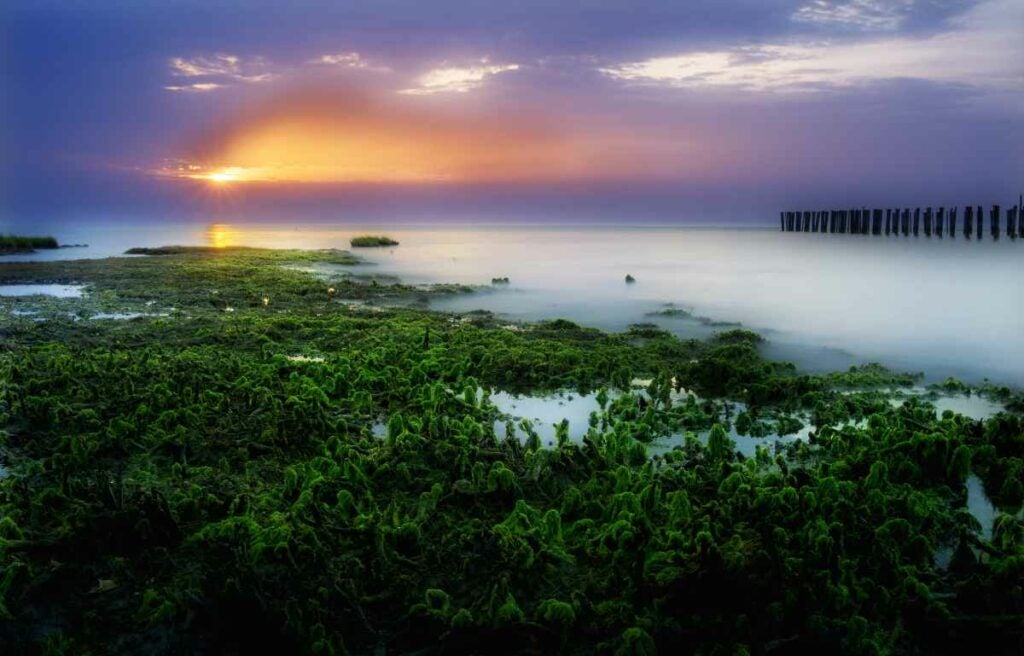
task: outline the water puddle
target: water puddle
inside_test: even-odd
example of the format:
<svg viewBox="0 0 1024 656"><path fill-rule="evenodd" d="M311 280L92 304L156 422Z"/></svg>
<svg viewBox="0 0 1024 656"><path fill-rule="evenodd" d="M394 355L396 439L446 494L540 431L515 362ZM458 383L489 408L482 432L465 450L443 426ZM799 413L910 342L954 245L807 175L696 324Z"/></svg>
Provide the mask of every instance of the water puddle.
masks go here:
<svg viewBox="0 0 1024 656"><path fill-rule="evenodd" d="M90 315L89 320L130 320L140 318L145 318L168 317L170 313L152 313L130 312L101 312Z"/></svg>
<svg viewBox="0 0 1024 656"><path fill-rule="evenodd" d="M568 419L569 439L575 442L581 442L589 427L590 413L601 412L596 393L582 394L564 392L541 396L527 395L517 395L502 391L491 394L490 401L499 411L516 425L516 435L524 436L518 425L521 420L529 420L544 446L554 446L555 442L556 425ZM505 417L494 421L495 434L500 439L507 437ZM610 391L609 398L614 398Z"/></svg>
<svg viewBox="0 0 1024 656"><path fill-rule="evenodd" d="M936 392L922 387L917 386L893 391L895 398L890 398L889 403L894 407L900 407L908 398L919 398L927 401L936 407L936 416L940 418L946 409L976 420L984 420L994 416L1005 409L1003 405L978 394Z"/></svg>
<svg viewBox="0 0 1024 656"><path fill-rule="evenodd" d="M997 513L997 509L988 497L984 489L983 483L979 477L972 473L968 477L966 481L967 499L967 508L970 513L981 525L981 537L988 542L992 536L993 523Z"/></svg>
<svg viewBox="0 0 1024 656"><path fill-rule="evenodd" d="M303 355L292 355L286 356L288 361L297 362L304 362L321 363L325 361L325 358L322 356L313 356Z"/></svg>
<svg viewBox="0 0 1024 656"><path fill-rule="evenodd" d="M12 284L10 285L0 285L0 296L50 296L60 298L82 298L84 286L80 285L42 284Z"/></svg>

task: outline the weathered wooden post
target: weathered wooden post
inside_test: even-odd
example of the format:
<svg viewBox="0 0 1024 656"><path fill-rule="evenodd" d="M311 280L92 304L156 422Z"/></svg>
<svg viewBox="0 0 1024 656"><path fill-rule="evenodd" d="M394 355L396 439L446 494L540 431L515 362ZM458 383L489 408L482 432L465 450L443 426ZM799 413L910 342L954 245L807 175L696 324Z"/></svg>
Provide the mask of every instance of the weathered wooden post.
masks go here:
<svg viewBox="0 0 1024 656"><path fill-rule="evenodd" d="M936 212L935 225L935 232L938 237L943 237L944 225L944 221L945 207L939 207Z"/></svg>
<svg viewBox="0 0 1024 656"><path fill-rule="evenodd" d="M924 224L924 232L926 237L931 237L932 233L932 207L927 207L925 211L923 216Z"/></svg>
<svg viewBox="0 0 1024 656"><path fill-rule="evenodd" d="M915 237L919 236L920 220L920 214L921 216L920 208L915 208L913 218L913 228L912 230Z"/></svg>
<svg viewBox="0 0 1024 656"><path fill-rule="evenodd" d="M784 231L785 229L785 215L784 211L780 211L780 231Z"/></svg>
<svg viewBox="0 0 1024 656"><path fill-rule="evenodd" d="M958 209L955 205L950 211L949 218L949 232L950 236L955 238L956 234L957 215Z"/></svg>
<svg viewBox="0 0 1024 656"><path fill-rule="evenodd" d="M902 213L901 222L902 234L905 236L909 236L910 214L909 208L905 208Z"/></svg>
<svg viewBox="0 0 1024 656"><path fill-rule="evenodd" d="M873 210L872 231L872 235L880 235L882 230L882 224L883 210L879 208Z"/></svg>
<svg viewBox="0 0 1024 656"><path fill-rule="evenodd" d="M964 237L968 239L972 238L974 218L974 207L969 205L965 207Z"/></svg>
<svg viewBox="0 0 1024 656"><path fill-rule="evenodd" d="M981 240L983 237L983 225L984 215L982 206L976 206L975 215L975 233L978 240Z"/></svg>
<svg viewBox="0 0 1024 656"><path fill-rule="evenodd" d="M1012 239L1017 239L1018 206L1014 206L1007 211L1007 234Z"/></svg>
<svg viewBox="0 0 1024 656"><path fill-rule="evenodd" d="M810 232L811 215L811 211L805 211L804 215L803 232Z"/></svg>
<svg viewBox="0 0 1024 656"><path fill-rule="evenodd" d="M891 230L891 215L892 211L891 208L885 209L885 235L889 237Z"/></svg>
<svg viewBox="0 0 1024 656"><path fill-rule="evenodd" d="M990 214L990 221L991 233L994 240L998 240L1000 235L1000 205L993 205Z"/></svg>

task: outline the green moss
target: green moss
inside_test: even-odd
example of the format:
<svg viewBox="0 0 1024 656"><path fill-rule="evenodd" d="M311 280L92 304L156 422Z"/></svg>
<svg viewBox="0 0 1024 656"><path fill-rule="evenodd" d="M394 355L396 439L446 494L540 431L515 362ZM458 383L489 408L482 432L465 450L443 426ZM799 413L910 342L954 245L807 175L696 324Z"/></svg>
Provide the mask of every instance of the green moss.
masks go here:
<svg viewBox="0 0 1024 656"><path fill-rule="evenodd" d="M28 236L6 235L0 234L0 255L7 253L31 252L37 249L54 249L59 248L59 244L55 238L50 236L39 236L41 237Z"/></svg>
<svg viewBox="0 0 1024 656"><path fill-rule="evenodd" d="M3 282L77 281L91 290L84 298L40 301L41 322L0 312L0 457L9 474L0 481L0 638L14 653L228 653L272 649L285 652L614 653L743 653L774 645L796 653L962 653L983 638L994 653L1013 653L1024 604L1020 584L1024 529L1017 514L1024 457L1022 418L1009 412L980 423L954 414L939 418L927 401L910 400L894 408L880 388L906 379L876 367L813 377L759 355L760 336L747 331L726 332L708 341L682 341L660 330L609 334L560 320L508 330L486 314L472 320L393 305L432 291L392 282L361 284L348 280L358 261L346 253L233 249L90 261L1 264ZM522 425L519 438L504 439L496 409L481 390L601 389L586 438L542 447ZM735 422L749 430L810 415L816 437L744 460L729 437L725 397L749 404ZM979 475L1003 513L987 544L965 518L963 482L969 470ZM131 321L73 321L65 313L87 311L97 302L131 311L174 307L169 316ZM707 447L694 438L653 460L644 444L660 435L709 430ZM956 566L942 571L931 553L938 544L958 545ZM867 382L880 387L851 393L849 385ZM650 378L643 390L631 387L635 377ZM836 428L848 416L865 421Z"/></svg>
<svg viewBox="0 0 1024 656"><path fill-rule="evenodd" d="M399 242L389 237L385 236L364 235L352 238L350 241L351 247L377 247L398 246Z"/></svg>

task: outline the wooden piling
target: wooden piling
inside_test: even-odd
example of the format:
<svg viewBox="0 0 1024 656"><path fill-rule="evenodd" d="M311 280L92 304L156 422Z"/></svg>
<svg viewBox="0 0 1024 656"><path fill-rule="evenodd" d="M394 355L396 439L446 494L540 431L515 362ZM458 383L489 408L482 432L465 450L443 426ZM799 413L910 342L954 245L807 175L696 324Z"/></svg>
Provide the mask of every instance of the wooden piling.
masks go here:
<svg viewBox="0 0 1024 656"><path fill-rule="evenodd" d="M922 229L925 237L956 237L959 206L926 207L912 208L884 208L852 207L845 209L788 211L779 211L779 231L862 235L887 235L920 236ZM983 206L965 205L964 209L963 236L968 239L976 238L980 240L984 234L985 212ZM1024 193L1018 197L1018 204L1006 209L1006 235L1015 240L1019 236L1024 237ZM993 239L998 240L1002 234L1002 210L1000 205L992 205L989 213L989 233Z"/></svg>

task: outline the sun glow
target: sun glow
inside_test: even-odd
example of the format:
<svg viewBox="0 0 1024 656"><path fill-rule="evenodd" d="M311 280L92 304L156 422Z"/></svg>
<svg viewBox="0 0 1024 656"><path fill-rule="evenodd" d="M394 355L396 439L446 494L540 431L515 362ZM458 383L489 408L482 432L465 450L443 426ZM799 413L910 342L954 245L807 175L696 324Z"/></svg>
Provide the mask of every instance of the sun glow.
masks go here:
<svg viewBox="0 0 1024 656"><path fill-rule="evenodd" d="M227 167L206 171L190 173L184 176L192 179L203 180L218 184L240 181L245 179L245 170L241 167Z"/></svg>
<svg viewBox="0 0 1024 656"><path fill-rule="evenodd" d="M693 139L667 143L662 134L644 134L634 127L597 130L580 126L571 126L528 112L492 115L461 107L424 106L421 99L385 103L328 94L295 94L202 133L181 157L151 172L162 177L200 181L222 190L255 186L400 184L427 185L546 183L632 178L649 180L666 171L665 163L671 161L673 175L679 175L687 160L695 170L707 166L713 152L703 148L699 159L680 157L698 150Z"/></svg>
<svg viewBox="0 0 1024 656"><path fill-rule="evenodd" d="M297 93L200 134L182 157L166 163L153 173L166 177L203 181L217 186L264 183L297 184L431 184L541 180L579 177L580 167L593 160L579 151L578 144L561 131L534 117L495 118L476 115L472 111L456 108L423 107L421 101L378 102L364 98L320 92L307 94Z"/></svg>

